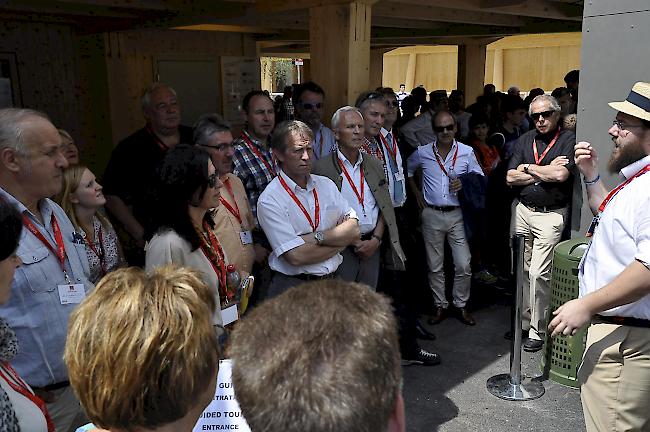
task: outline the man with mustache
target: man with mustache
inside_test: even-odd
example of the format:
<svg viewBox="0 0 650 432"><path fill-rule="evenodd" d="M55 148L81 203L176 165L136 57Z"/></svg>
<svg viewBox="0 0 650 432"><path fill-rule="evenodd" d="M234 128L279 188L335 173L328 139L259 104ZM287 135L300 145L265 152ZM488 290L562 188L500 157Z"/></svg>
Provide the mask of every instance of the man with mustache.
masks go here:
<svg viewBox="0 0 650 432"><path fill-rule="evenodd" d="M608 165L610 173L620 173L623 182L609 192L599 176L596 150L589 142L579 142L575 147L575 162L584 177L590 207L595 217L588 231L591 240L579 266L580 298L566 303L556 310L549 326L552 335L573 335L582 327L590 323L583 361L578 374L581 384L581 398L588 432L599 431L625 430L650 431L650 380L648 376L650 364L650 173L650 107L650 83L637 82L625 101L608 103L617 113L613 125L609 130L614 146Z"/></svg>
<svg viewBox="0 0 650 432"><path fill-rule="evenodd" d="M179 100L173 88L161 83L155 83L145 91L141 99L143 114L146 120L146 125L119 143L112 153L103 177L104 193L106 197L106 207L115 221L127 261L132 265L144 266L143 236L145 227L150 218L152 192L157 181L157 168L168 150L178 144L192 142L192 128L181 125L181 114Z"/></svg>
<svg viewBox="0 0 650 432"><path fill-rule="evenodd" d="M529 113L535 124L535 129L524 134L516 142L506 175L506 181L509 186L513 186L519 200L514 213L516 234L525 235L524 264L524 281L523 296L524 308L522 329L529 331L523 346L525 351L534 352L542 348L545 335L549 302L551 267L554 247L559 243L567 218L572 197L573 182L575 134L571 131L561 128L559 122L561 109L557 101L551 96L543 94L534 98L529 109Z"/></svg>

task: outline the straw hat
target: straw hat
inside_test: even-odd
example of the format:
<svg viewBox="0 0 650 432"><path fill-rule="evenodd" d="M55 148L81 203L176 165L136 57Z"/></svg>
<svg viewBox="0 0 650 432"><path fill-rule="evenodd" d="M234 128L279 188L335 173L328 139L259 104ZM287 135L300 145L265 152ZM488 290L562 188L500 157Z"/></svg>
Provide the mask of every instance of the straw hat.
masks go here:
<svg viewBox="0 0 650 432"><path fill-rule="evenodd" d="M650 121L650 83L641 82L637 82L633 87L630 93L625 101L617 102L610 102L609 106L616 110L644 120Z"/></svg>

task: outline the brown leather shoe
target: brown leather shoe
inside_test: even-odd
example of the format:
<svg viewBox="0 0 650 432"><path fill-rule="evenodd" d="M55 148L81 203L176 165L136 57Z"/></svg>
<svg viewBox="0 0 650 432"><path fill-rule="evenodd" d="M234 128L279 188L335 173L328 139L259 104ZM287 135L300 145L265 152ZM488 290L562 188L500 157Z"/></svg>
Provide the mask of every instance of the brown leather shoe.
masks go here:
<svg viewBox="0 0 650 432"><path fill-rule="evenodd" d="M427 320L428 324L433 325L437 324L443 321L447 316L447 311L446 309L441 307L437 307L435 313L432 317Z"/></svg>
<svg viewBox="0 0 650 432"><path fill-rule="evenodd" d="M467 309L463 307L464 308L459 308L459 312L458 319L463 323L469 326L474 326L476 323L474 319L471 315L467 310Z"/></svg>

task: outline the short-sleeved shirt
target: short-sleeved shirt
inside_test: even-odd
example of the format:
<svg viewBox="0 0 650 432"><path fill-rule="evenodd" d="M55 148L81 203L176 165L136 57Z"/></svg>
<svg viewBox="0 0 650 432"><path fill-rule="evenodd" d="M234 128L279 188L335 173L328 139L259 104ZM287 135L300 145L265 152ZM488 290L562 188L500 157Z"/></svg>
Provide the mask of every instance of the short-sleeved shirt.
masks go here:
<svg viewBox="0 0 650 432"><path fill-rule="evenodd" d="M102 183L105 195L117 195L127 206L132 206L134 217L143 225L149 220L152 208L150 204L151 192L155 187L158 177L158 169L167 151L163 146L159 145L156 139L145 126L120 142L114 149L104 174ZM180 143L187 144L192 144L192 128L179 125Z"/></svg>
<svg viewBox="0 0 650 432"><path fill-rule="evenodd" d="M314 231L306 217L276 177L267 187L259 198L258 207L258 214L260 226L264 231L272 248L269 258L269 265L271 269L288 275L307 274L321 276L329 274L336 270L342 261L342 256L337 254L319 263L310 264L298 267L290 264L282 254L306 243L300 236ZM315 223L315 200L313 194L314 188L317 193L320 211L320 222L316 229L318 231L326 231L340 224L346 215L357 219L356 214L347 201L341 194L332 180L323 176L311 175L305 190L299 186L285 174L281 172L280 174L297 197Z"/></svg>
<svg viewBox="0 0 650 432"><path fill-rule="evenodd" d="M574 149L575 143L575 134L571 131L562 128L555 144L537 165L544 166L548 165L559 156L567 156L569 163L564 167L569 170L570 176L563 182L538 182L524 186L518 186L514 188L521 202L526 205L538 207L560 207L567 206L571 203L573 187L573 175L575 175ZM513 155L509 162L508 169L516 169L521 164L536 164L532 145L534 138L538 153L540 157L556 135L557 129L547 134L541 134L535 129L522 135L516 143Z"/></svg>

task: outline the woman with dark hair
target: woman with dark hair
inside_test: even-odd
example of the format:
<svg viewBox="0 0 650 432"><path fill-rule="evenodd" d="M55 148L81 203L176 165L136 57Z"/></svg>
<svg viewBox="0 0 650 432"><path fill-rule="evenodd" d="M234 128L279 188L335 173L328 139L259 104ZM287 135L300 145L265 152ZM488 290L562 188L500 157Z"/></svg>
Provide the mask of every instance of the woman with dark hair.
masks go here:
<svg viewBox="0 0 650 432"><path fill-rule="evenodd" d="M146 246L145 270L149 271L157 267L172 264L189 267L200 271L204 281L214 292L217 304L226 305L232 298L234 293L227 291L226 283L227 269L227 259L219 242L213 232L214 224L210 211L219 205L221 183L208 153L199 147L182 144L176 146L168 152L161 165L158 189L159 196L153 223L144 237L149 240ZM215 312L214 325L223 326L221 311L218 307Z"/></svg>
<svg viewBox="0 0 650 432"><path fill-rule="evenodd" d="M16 356L18 349L18 343L15 334L4 319L0 317L0 430L4 432L31 431L37 432L54 431L54 427L46 408L45 402L36 396L30 386L23 381L9 363ZM16 268L23 264L16 253L22 229L22 221L18 210L12 205L0 199L0 304L6 303L10 297L12 282Z"/></svg>

